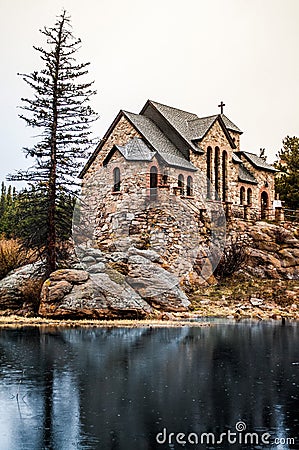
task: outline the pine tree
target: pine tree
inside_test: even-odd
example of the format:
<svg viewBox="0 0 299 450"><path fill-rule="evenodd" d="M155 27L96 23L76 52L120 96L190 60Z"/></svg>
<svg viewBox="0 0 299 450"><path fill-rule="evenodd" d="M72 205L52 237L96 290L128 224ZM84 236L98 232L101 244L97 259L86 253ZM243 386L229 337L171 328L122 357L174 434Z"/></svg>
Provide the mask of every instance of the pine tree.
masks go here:
<svg viewBox="0 0 299 450"><path fill-rule="evenodd" d="M38 142L31 148L24 148L26 156L34 158L34 164L32 168L26 171L20 171L15 175L10 175L10 179L27 181L33 190L31 210L37 202L41 202L35 214L39 214L40 229L36 245L44 244L48 274L57 268L57 246L58 240L57 231L59 226L65 219L61 206L61 198L68 198L74 194L75 181L79 170L87 156L87 151L94 142L91 137L90 124L97 119L97 115L89 105L90 98L96 93L92 86L93 82L83 81L88 72L87 67L89 63L78 64L75 59L76 54L79 49L81 40L74 37L72 33L70 19L64 10L53 27L45 27L40 31L46 38L46 48L33 47L39 54L43 62L44 69L27 74L20 74L25 82L32 88L34 95L31 99L22 98L22 104L21 109L25 112L19 116L30 126L39 129ZM37 233L36 229L31 233ZM31 244L35 242L33 238Z"/></svg>
<svg viewBox="0 0 299 450"><path fill-rule="evenodd" d="M10 184L8 187L6 198L6 200L7 206L11 206L12 204L13 199L12 194L12 188Z"/></svg>
<svg viewBox="0 0 299 450"><path fill-rule="evenodd" d="M280 195L280 199L285 202L286 207L294 210L299 208L299 137L291 137L287 136L283 141L283 149L278 154L279 161L274 165L280 172L276 179L276 190Z"/></svg>
<svg viewBox="0 0 299 450"><path fill-rule="evenodd" d="M16 193L9 184L7 188L3 181L1 185L0 209L0 237L12 237L15 230L14 226L15 222L12 218L13 218L15 211L15 204L14 200Z"/></svg>
<svg viewBox="0 0 299 450"><path fill-rule="evenodd" d="M4 182L2 182L1 187L0 207L0 221L5 211L6 203L6 187Z"/></svg>

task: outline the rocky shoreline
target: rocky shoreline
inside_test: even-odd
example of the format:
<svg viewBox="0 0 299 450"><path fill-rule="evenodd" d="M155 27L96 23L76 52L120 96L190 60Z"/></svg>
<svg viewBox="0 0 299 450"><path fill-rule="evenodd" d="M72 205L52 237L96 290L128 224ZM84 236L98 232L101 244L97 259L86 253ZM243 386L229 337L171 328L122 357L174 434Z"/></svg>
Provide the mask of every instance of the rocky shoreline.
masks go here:
<svg viewBox="0 0 299 450"><path fill-rule="evenodd" d="M0 316L0 328L13 328L38 326L39 327L101 327L105 328L122 327L131 328L148 327L203 327L210 326L215 319L221 319L234 320L237 322L248 320L261 321L279 321L284 324L290 321L295 321L299 320L299 311L289 311L276 305L266 304L261 307L251 307L246 304L244 309L240 307L245 305L236 304L228 307L217 303L206 306L201 310L199 309L195 312L180 314L164 315L159 319L130 320L122 319L107 320L89 319L49 319L39 316L34 316L28 317L12 314L7 311L3 312Z"/></svg>
<svg viewBox="0 0 299 450"><path fill-rule="evenodd" d="M38 326L47 327L102 327L106 328L121 327L131 328L148 327L180 327L184 326L201 327L211 326L209 322L204 322L196 321L185 318L170 319L170 318L163 320L152 319L144 320L99 320L93 319L89 320L85 319L78 320L48 319L41 317L25 317L14 315L2 316L0 318L0 328L12 327L13 328Z"/></svg>

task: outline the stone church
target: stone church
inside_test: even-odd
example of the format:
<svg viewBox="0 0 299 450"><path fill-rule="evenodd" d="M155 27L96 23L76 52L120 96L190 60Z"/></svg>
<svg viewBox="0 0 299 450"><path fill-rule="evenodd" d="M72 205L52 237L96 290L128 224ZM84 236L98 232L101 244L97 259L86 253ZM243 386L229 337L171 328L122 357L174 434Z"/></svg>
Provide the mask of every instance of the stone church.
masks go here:
<svg viewBox="0 0 299 450"><path fill-rule="evenodd" d="M200 177L206 177L206 185L201 195L205 195L207 199L242 205L247 204L263 209L265 207L270 208L274 199L274 173L277 171L262 158L253 153L242 151L240 145L241 130L223 114L223 103L221 103L221 114L200 118L195 114L148 100L139 114L120 111L81 173L83 181L96 172L106 169L117 161L119 167L115 166L111 177L107 180L112 194L122 190L122 179L128 180L130 174L134 177L138 171L145 172L144 184L148 188L156 190L155 194L159 193L159 187L170 184L173 189L177 189L181 195L192 197L194 193L193 188Z"/></svg>
<svg viewBox="0 0 299 450"><path fill-rule="evenodd" d="M148 100L139 114L121 110L107 131L82 171L80 175L85 193L92 188L93 193L92 197L93 207L98 210L97 218L102 242L107 243L121 228L127 237L136 234L148 236L154 219L148 220L149 208L156 218L154 222L159 229L165 230L172 219L164 217L161 211L169 206L173 219L181 217L181 229L188 210L196 222L203 212L212 205L220 205L236 209L246 205L257 211L261 218L266 218L266 211L272 209L274 198L274 177L276 170L261 157L241 149L240 140L242 132L223 112L224 103L220 104L220 114L200 118L195 114ZM153 206L160 201L160 223L153 211ZM173 226L168 234L173 243L175 232ZM190 219L187 227L192 230ZM164 238L160 234L160 245Z"/></svg>

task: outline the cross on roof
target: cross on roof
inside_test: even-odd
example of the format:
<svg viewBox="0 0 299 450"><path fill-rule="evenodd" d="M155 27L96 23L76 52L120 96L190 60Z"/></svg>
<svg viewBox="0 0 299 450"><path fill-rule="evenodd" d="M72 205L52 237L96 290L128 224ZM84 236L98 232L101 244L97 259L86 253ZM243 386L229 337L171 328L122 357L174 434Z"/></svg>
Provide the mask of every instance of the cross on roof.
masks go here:
<svg viewBox="0 0 299 450"><path fill-rule="evenodd" d="M221 114L223 114L223 107L226 105L222 102L224 101L221 101L220 105L217 106L221 108Z"/></svg>

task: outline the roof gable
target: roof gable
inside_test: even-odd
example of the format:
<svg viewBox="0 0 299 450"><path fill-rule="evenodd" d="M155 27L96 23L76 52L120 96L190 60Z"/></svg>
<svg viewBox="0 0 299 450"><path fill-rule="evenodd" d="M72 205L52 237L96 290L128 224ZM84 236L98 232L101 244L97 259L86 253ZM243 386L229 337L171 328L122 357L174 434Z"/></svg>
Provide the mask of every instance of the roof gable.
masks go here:
<svg viewBox="0 0 299 450"><path fill-rule="evenodd" d="M148 115L149 108L154 108L162 116L187 144L193 151L203 153L203 151L196 145L196 141L201 141L213 125L217 119L224 132L232 148L236 148L234 141L230 135L229 130L242 134L241 130L231 121L224 114L216 115L200 118L195 114L165 105L154 101L148 100L147 102L141 111L140 115Z"/></svg>
<svg viewBox="0 0 299 450"><path fill-rule="evenodd" d="M103 137L99 142L96 148L92 154L83 168L79 175L79 178L83 178L99 154L101 149L116 126L122 117L124 116L123 111L119 111L119 112L114 120L108 129Z"/></svg>
<svg viewBox="0 0 299 450"><path fill-rule="evenodd" d="M133 138L124 146L116 145L115 144L106 157L103 162L103 166L107 165L110 160L117 150L118 150L121 155L128 161L151 161L156 153L151 151L149 147L139 138Z"/></svg>
<svg viewBox="0 0 299 450"><path fill-rule="evenodd" d="M206 118L201 118L195 117L197 118L188 121L188 127L190 136L192 140L201 140L206 134L215 122L217 118L217 114L213 116L205 117Z"/></svg>
<svg viewBox="0 0 299 450"><path fill-rule="evenodd" d="M140 114L149 118L154 122L175 146L179 148L185 157L189 159L189 152L190 148L195 151L203 153L200 149L199 150L189 137L187 120L195 119L196 115L188 112L152 101L148 100L142 109Z"/></svg>
<svg viewBox="0 0 299 450"><path fill-rule="evenodd" d="M124 111L124 114L136 129L143 137L148 145L149 144L151 148L157 152L168 165L177 166L184 168L188 170L197 171L196 167L183 156L183 155L165 135L156 125L152 120L145 116L137 114L130 113Z"/></svg>
<svg viewBox="0 0 299 450"><path fill-rule="evenodd" d="M202 137L193 140L202 141L215 124L218 123L227 140L229 144L232 149L236 149L237 148L233 138L232 137L226 127L220 114L215 116L210 116L209 118L199 119L200 122L201 120L203 124L205 124L206 128L204 130L204 126L202 126L203 131L202 132ZM211 120L206 120L209 119Z"/></svg>
<svg viewBox="0 0 299 450"><path fill-rule="evenodd" d="M138 160L136 158L146 158L144 153L138 142L143 140L148 147L148 151L157 152L164 162L169 165L178 166L185 169L196 171L197 169L189 160L189 154L190 150L203 155L204 151L198 146L198 142L203 139L216 122L218 122L224 133L231 147L235 150L236 146L229 132L230 131L241 133L240 129L223 114L216 115L200 118L195 114L175 108L156 102L148 100L142 110L140 114L134 114L121 110L101 140L80 174L79 177L83 178L86 173L97 157L101 150L120 120L124 117L133 127L138 134L142 138L130 144L130 149L127 145L119 146L119 150L127 160Z"/></svg>

